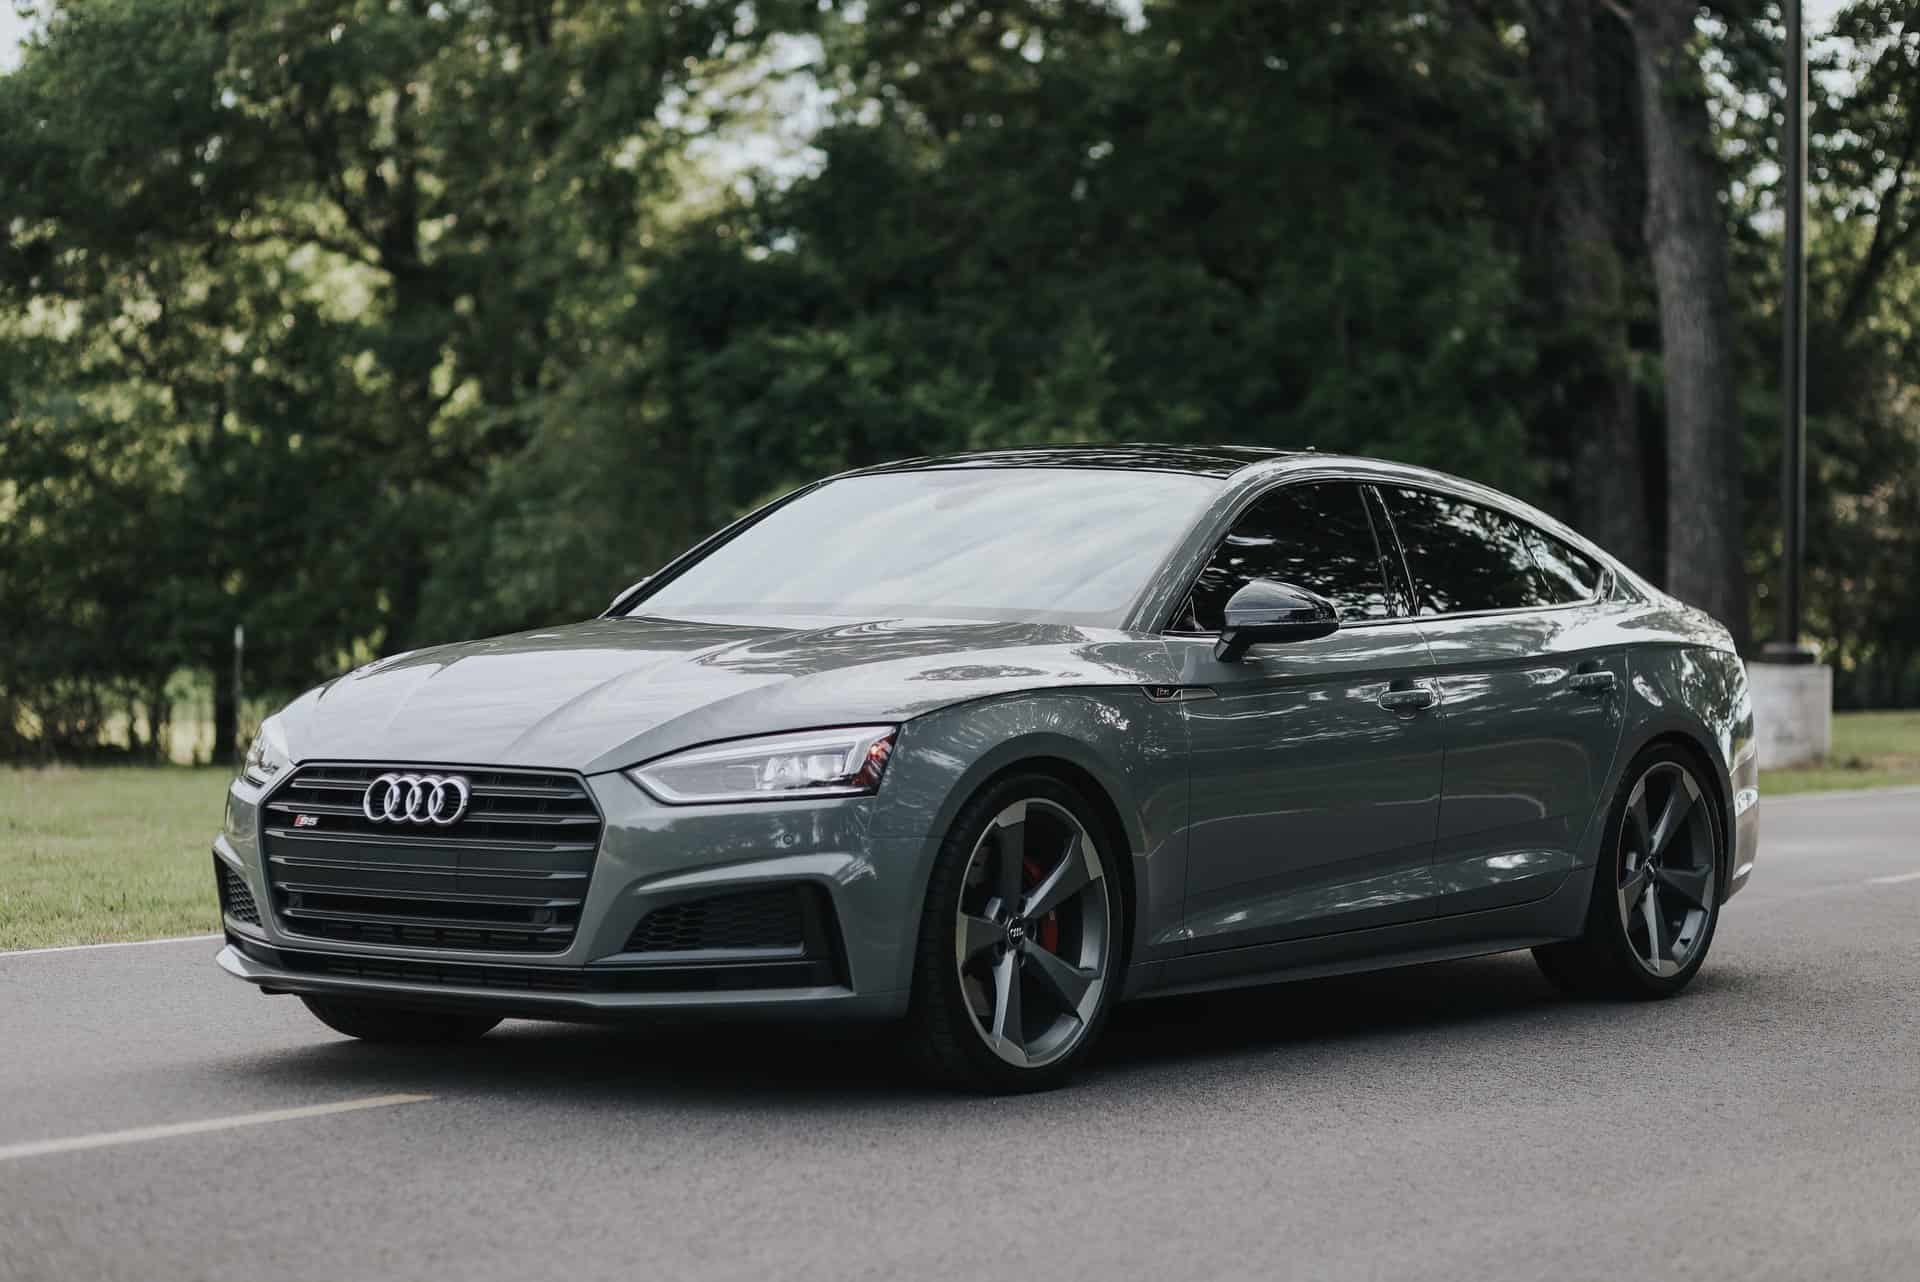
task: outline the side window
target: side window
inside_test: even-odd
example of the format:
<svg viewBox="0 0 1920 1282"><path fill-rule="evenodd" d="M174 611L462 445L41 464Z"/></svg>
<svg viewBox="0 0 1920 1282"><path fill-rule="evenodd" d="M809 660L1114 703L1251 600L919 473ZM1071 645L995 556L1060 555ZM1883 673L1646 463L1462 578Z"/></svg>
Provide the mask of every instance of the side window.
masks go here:
<svg viewBox="0 0 1920 1282"><path fill-rule="evenodd" d="M1391 615L1379 547L1358 485L1344 482L1286 486L1259 500L1238 521L1208 561L1170 630L1177 632L1215 632L1221 628L1227 600L1251 579L1275 579L1322 594L1337 603L1343 620L1382 618Z"/></svg>
<svg viewBox="0 0 1920 1282"><path fill-rule="evenodd" d="M1381 488L1412 575L1420 614L1439 614L1533 607L1556 603L1556 595L1535 563L1523 525L1508 516L1470 502L1424 490L1387 487Z"/></svg>
<svg viewBox="0 0 1920 1282"><path fill-rule="evenodd" d="M1574 603L1592 600L1598 593L1602 577L1601 568L1590 558L1542 531L1528 525L1525 532L1536 563L1544 577L1556 603Z"/></svg>

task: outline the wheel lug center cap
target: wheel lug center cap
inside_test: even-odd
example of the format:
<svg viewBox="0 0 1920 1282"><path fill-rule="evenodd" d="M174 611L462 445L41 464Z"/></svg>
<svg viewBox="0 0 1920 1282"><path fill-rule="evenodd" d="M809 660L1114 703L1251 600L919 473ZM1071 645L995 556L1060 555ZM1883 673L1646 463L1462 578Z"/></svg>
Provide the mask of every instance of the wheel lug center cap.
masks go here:
<svg viewBox="0 0 1920 1282"><path fill-rule="evenodd" d="M1027 926L1023 917L1015 916L1006 923L1006 935L1009 946L1017 946L1023 943L1027 936Z"/></svg>

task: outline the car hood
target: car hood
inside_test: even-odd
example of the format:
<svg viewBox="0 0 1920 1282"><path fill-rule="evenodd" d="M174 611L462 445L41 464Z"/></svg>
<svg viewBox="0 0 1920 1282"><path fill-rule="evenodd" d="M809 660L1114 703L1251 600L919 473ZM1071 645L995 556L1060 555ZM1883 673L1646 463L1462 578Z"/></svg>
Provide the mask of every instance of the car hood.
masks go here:
<svg viewBox="0 0 1920 1282"><path fill-rule="evenodd" d="M420 650L376 662L306 694L281 714L295 759L514 765L577 769L586 773L622 768L693 744L734 737L830 725L901 721L951 703L1035 688L1161 683L1174 679L1165 645L1126 633L1050 624L891 620L852 623L784 620L720 623L614 618Z"/></svg>

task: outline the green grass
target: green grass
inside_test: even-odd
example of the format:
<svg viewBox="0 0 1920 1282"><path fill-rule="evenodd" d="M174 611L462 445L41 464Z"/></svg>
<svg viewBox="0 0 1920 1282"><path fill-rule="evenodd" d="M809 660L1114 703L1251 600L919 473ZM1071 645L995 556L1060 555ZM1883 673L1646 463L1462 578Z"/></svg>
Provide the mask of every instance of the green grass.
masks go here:
<svg viewBox="0 0 1920 1282"><path fill-rule="evenodd" d="M210 933L219 927L209 845L221 826L228 773L225 769L53 768L41 770L0 769L0 950Z"/></svg>
<svg viewBox="0 0 1920 1282"><path fill-rule="evenodd" d="M1808 792L1911 785L1920 785L1920 711L1841 713L1834 716L1832 749L1821 765L1761 772L1761 796Z"/></svg>

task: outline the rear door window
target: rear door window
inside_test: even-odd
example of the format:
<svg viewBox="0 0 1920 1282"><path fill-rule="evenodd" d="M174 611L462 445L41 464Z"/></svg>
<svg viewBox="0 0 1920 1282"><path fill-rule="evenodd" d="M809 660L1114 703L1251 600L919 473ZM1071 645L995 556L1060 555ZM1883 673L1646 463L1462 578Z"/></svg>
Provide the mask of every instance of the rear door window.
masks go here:
<svg viewBox="0 0 1920 1282"><path fill-rule="evenodd" d="M1525 530L1534 559L1557 603L1567 604L1593 600L1599 593L1602 577L1601 567L1590 558L1550 535L1532 526L1526 526Z"/></svg>
<svg viewBox="0 0 1920 1282"><path fill-rule="evenodd" d="M1429 615L1539 607L1558 603L1556 593L1536 563L1524 525L1505 514L1465 500L1425 490L1383 486L1379 489L1393 521L1413 582L1418 614Z"/></svg>

